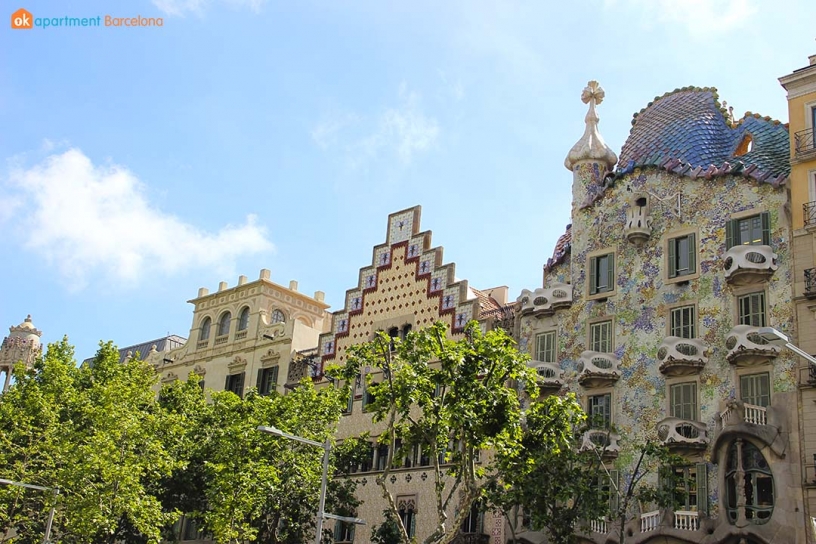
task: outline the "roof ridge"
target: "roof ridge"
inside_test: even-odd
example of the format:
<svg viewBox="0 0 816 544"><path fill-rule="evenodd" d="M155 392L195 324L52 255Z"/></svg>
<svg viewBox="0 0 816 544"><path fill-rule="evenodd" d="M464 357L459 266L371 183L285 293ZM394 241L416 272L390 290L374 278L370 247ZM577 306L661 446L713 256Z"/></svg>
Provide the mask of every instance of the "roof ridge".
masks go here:
<svg viewBox="0 0 816 544"><path fill-rule="evenodd" d="M780 121L769 116L762 116L761 114L752 112L750 111L746 111L741 119L735 122L735 128L740 125L743 124L746 119L750 118L761 119L767 122L769 122L775 125L781 125L785 128L789 130L788 123L784 123Z"/></svg>
<svg viewBox="0 0 816 544"><path fill-rule="evenodd" d="M684 92L709 92L712 94L716 108L719 110L726 122L728 118L728 110L720 103L718 89L714 87L684 86L686 87L676 88L663 94L664 95L657 96L638 112L634 113L631 123L633 128L637 120L637 117L642 114L654 104L670 96ZM633 131L630 128L630 133Z"/></svg>

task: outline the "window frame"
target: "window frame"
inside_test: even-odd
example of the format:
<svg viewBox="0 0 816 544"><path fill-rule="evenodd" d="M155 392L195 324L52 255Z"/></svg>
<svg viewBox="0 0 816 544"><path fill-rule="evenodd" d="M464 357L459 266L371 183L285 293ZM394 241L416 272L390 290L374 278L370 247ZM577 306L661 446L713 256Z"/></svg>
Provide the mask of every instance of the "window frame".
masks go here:
<svg viewBox="0 0 816 544"><path fill-rule="evenodd" d="M271 366L259 368L256 383L256 387L260 396L268 396L275 392L276 392L279 375L279 365L275 365ZM270 381L270 375L274 377Z"/></svg>
<svg viewBox="0 0 816 544"><path fill-rule="evenodd" d="M243 398L246 371L232 373L227 375L224 390L233 392L241 398Z"/></svg>
<svg viewBox="0 0 816 544"><path fill-rule="evenodd" d="M687 421L699 421L699 389L696 381L684 381L666 385L669 387L669 414L673 417ZM675 395L678 391L681 398L677 399ZM687 394L691 401L682 397ZM676 410L680 406L680 413ZM685 416L691 415L691 418ZM689 407L691 412L689 415Z"/></svg>
<svg viewBox="0 0 816 544"><path fill-rule="evenodd" d="M611 429L613 420L612 413L612 391L587 396L587 412L589 428L593 430L606 430ZM597 413L596 408L601 407L603 413ZM595 404L596 399L605 401ZM603 421L602 425L598 425L597 421Z"/></svg>
<svg viewBox="0 0 816 544"><path fill-rule="evenodd" d="M205 316L201 321L199 328L199 342L207 341L210 339L213 322L210 316Z"/></svg>
<svg viewBox="0 0 816 544"><path fill-rule="evenodd" d="M770 407L772 400L772 390L769 370L762 372L752 372L744 373L739 375L739 397L742 402L756 406L765 407ZM755 382L750 386L755 390L751 391L752 395L747 395L746 386L748 382ZM767 404L761 404L766 397ZM747 401L759 399L756 403ZM765 390L764 395L762 389L763 384Z"/></svg>
<svg viewBox="0 0 816 544"><path fill-rule="evenodd" d="M232 315L230 311L224 311L219 317L217 324L216 337L228 336L230 332L232 319Z"/></svg>
<svg viewBox="0 0 816 544"><path fill-rule="evenodd" d="M587 255L587 287L586 291L588 300L607 298L616 294L616 248L607 248L592 252ZM602 259L607 259L606 282L603 286L599 285L601 280L598 271L599 265Z"/></svg>
<svg viewBox="0 0 816 544"><path fill-rule="evenodd" d="M756 210L749 210L743 213L734 215L727 221L725 226L726 232L726 251L738 245L765 245L770 246L771 240L771 235L770 214L768 211ZM761 237L760 243L754 243L755 239L748 242L739 242L741 230L741 223L759 218L759 233ZM752 225L751 230L754 230Z"/></svg>
<svg viewBox="0 0 816 544"><path fill-rule="evenodd" d="M735 295L736 311L736 323L742 325L747 325L757 327L762 327L767 326L767 297L764 289L759 291L749 291ZM751 297L759 297L761 304L761 312L756 312L754 308L749 308L750 311L746 314L743 313L743 301L749 300L748 305L754 304L750 300ZM753 316L760 316L759 324L754 324Z"/></svg>
<svg viewBox="0 0 816 544"><path fill-rule="evenodd" d="M275 307L270 314L270 324L286 323L287 318L285 313L280 309Z"/></svg>
<svg viewBox="0 0 816 544"><path fill-rule="evenodd" d="M614 326L612 318L607 317L588 322L588 340L587 342L588 350L600 353L614 353L615 345ZM604 339L595 339L595 333L601 326L608 326L607 340L608 344L608 350L594 349L597 347L603 347L601 344Z"/></svg>
<svg viewBox="0 0 816 544"><path fill-rule="evenodd" d="M677 337L687 339L696 339L698 336L697 304L681 303L668 307L667 332L667 336ZM681 323L678 325L675 324L675 314L681 314L685 311L690 312L691 316L688 324ZM684 329L690 329L691 336L686 336L675 333L684 332Z"/></svg>
<svg viewBox="0 0 816 544"><path fill-rule="evenodd" d="M549 330L535 334L535 347L534 360L547 363L558 363L556 346L557 334L557 330ZM541 349L542 340L546 340L549 339L549 348ZM549 352L550 358L545 357L542 359L541 355L544 351Z"/></svg>
<svg viewBox="0 0 816 544"><path fill-rule="evenodd" d="M248 330L249 322L250 310L248 306L245 306L239 313L237 327L237 331L243 331Z"/></svg>
<svg viewBox="0 0 816 544"><path fill-rule="evenodd" d="M672 232L665 236L663 244L664 252L663 264L664 268L663 279L666 284L684 283L700 277L700 257L699 233L697 229L683 229ZM678 244L683 240L687 240L688 246L685 251L688 262L684 273L678 269Z"/></svg>

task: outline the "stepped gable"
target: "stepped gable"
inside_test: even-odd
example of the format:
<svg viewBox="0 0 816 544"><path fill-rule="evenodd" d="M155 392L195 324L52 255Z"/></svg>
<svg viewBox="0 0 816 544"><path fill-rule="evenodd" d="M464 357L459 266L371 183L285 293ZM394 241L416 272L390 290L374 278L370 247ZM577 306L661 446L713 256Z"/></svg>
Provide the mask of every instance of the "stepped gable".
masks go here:
<svg viewBox="0 0 816 544"><path fill-rule="evenodd" d="M319 348L322 365L345 362L345 350L351 345L371 340L376 331L408 325L415 329L426 327L438 320L449 322L453 335L461 332L469 321L480 318L483 311L494 311L497 303L478 291L468 288L467 280L456 280L454 263L443 263L443 251L441 247L431 248L431 231L420 232L421 207L417 206L389 215L385 244L374 246L371 264L360 269L357 286L347 291L343 309L332 313L331 331L320 336Z"/></svg>
<svg viewBox="0 0 816 544"><path fill-rule="evenodd" d="M565 260L571 249L571 230L572 224L568 224L565 233L558 238L552 257L547 262L545 266L545 272L547 272L555 266L561 263Z"/></svg>
<svg viewBox="0 0 816 544"><path fill-rule="evenodd" d="M719 103L716 88L685 87L658 97L634 117L630 134L621 151L616 177L629 173L636 167L656 167L689 177L707 179L726 174L741 175L777 186L786 181L790 172L789 149L789 135L787 126L775 120L748 112L740 121L734 123L729 112ZM749 140L752 147L748 152Z"/></svg>

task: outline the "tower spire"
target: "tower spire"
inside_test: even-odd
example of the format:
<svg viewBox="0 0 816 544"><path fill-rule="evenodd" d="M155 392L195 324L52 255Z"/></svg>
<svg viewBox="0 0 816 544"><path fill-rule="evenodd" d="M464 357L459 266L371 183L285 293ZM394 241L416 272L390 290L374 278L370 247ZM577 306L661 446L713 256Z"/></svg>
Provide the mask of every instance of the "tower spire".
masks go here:
<svg viewBox="0 0 816 544"><path fill-rule="evenodd" d="M589 104L589 109L585 118L586 127L583 135L569 152L565 160L565 167L572 172L576 164L582 161L595 161L605 165L606 169L611 171L617 162L617 156L605 143L598 129L599 118L595 110L596 106L604 100L605 92L597 81L593 80L588 82L581 96L582 101Z"/></svg>

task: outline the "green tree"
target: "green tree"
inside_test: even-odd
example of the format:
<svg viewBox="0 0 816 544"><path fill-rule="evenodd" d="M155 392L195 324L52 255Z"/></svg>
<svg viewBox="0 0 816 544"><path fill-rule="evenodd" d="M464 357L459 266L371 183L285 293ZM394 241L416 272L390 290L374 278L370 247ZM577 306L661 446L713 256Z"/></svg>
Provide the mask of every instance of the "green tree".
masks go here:
<svg viewBox="0 0 816 544"><path fill-rule="evenodd" d="M515 543L519 519L516 508L521 507L532 526L546 530L552 544L570 544L575 542L575 530L607 514L610 504L598 491L597 483L601 466L600 456L594 451L580 451L583 431L586 427L587 418L573 393L563 396L549 396L534 402L526 412L526 422L520 448L513 451L503 451L496 458L497 471L488 488L488 505L504 514Z"/></svg>
<svg viewBox="0 0 816 544"><path fill-rule="evenodd" d="M449 339L447 326L443 322L410 334L402 343L381 333L371 342L349 348L347 364L330 369L330 373L351 385L364 368L373 367L382 370L383 380L377 384L371 383L369 374L366 385L376 400L369 406L375 422L385 422L386 430L377 440L389 448L385 471L376 479L394 521L398 521L401 542L410 543L408 533L399 517L394 495L390 488L389 471L414 448L423 448L431 458L435 495L435 528L424 542L446 544L453 539L475 501L481 498L489 479L498 467L488 462L476 465L481 450L493 450L502 454L518 448L521 438L520 390L536 394L535 374L526 364L527 357L516 350L513 340L503 331L497 330L483 334L475 321L465 328L463 339L457 341ZM447 519L450 510L457 512L453 520Z"/></svg>
<svg viewBox="0 0 816 544"><path fill-rule="evenodd" d="M371 540L373 544L401 544L402 540L402 536L399 522L394 520L393 513L389 510L383 510L383 516L384 520L381 524L373 526L372 531Z"/></svg>

